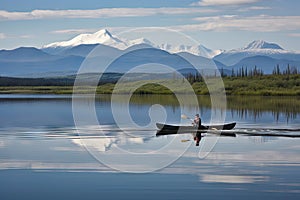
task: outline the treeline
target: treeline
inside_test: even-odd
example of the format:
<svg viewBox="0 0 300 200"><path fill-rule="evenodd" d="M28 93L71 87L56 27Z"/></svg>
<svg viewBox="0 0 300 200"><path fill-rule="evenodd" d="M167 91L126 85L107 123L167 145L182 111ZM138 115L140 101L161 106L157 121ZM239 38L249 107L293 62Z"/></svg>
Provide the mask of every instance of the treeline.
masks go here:
<svg viewBox="0 0 300 200"><path fill-rule="evenodd" d="M248 69L247 67L242 67L238 69L237 68L235 72L233 68L230 75L232 77L251 77L262 76L264 75L264 71L256 66L252 69ZM221 69L221 76L224 77L229 76L226 74L222 73L223 69Z"/></svg>
<svg viewBox="0 0 300 200"><path fill-rule="evenodd" d="M256 66L253 67L255 68L249 69L247 67L243 67L236 69L232 69L230 74L227 69L227 74L223 68L220 71L220 76L223 77L258 77L266 75L270 76L270 74L264 74L264 71ZM290 65L289 65L285 68L287 69L281 70L278 64L273 70L271 75L295 75L300 74L300 69L299 71L297 67L290 67ZM190 73L186 75L185 74L185 78L191 83L199 82L203 82L203 76L199 73ZM214 75L210 75L207 77L216 77L218 73L216 72L215 71Z"/></svg>
<svg viewBox="0 0 300 200"><path fill-rule="evenodd" d="M288 65L286 69L281 71L279 65L277 65L273 70L272 74L275 75L293 75L300 74L300 72L297 67L290 67L290 65Z"/></svg>
<svg viewBox="0 0 300 200"><path fill-rule="evenodd" d="M214 72L212 71L208 77L216 77L217 75L223 77L235 77L240 78L269 76L288 75L286 76L292 75L296 75L300 74L300 70L296 67L288 65L284 70L280 69L279 65L274 67L272 74L264 74L263 70L255 66L254 68L250 69L246 67L242 67L238 69L227 70L223 69ZM0 76L0 86L73 86L75 81L76 75L72 76L52 78L25 78L3 77ZM115 84L119 79L123 75L118 73L107 73L102 76L100 80L98 80L98 74L87 74L81 75L80 79L88 86L96 81L98 81L98 85L101 85L109 83ZM199 82L204 82L203 76L199 73L190 73L185 75L185 77L191 84ZM132 77L133 81L136 76L143 76L140 74L133 74ZM177 79L175 75L172 79Z"/></svg>
<svg viewBox="0 0 300 200"><path fill-rule="evenodd" d="M75 81L76 77L75 75L70 75L70 76L51 78L34 78L4 77L0 76L0 86L5 86L3 87L10 86L73 86ZM86 84L87 85L93 85L94 81L98 81L98 85L102 85L108 83L116 83L117 81L121 76L121 74L117 73L107 73L102 76L100 80L98 80L98 75L92 74L84 74L77 78L81 79L82 83Z"/></svg>
<svg viewBox="0 0 300 200"><path fill-rule="evenodd" d="M235 70L233 69L232 68L231 73L225 73L225 70L222 68L219 73L218 74L216 70L215 73L208 75L205 76L208 77L216 77L220 75L222 77L252 77L263 76L264 74L263 70L256 67L256 66L252 69L247 70L249 69L243 67ZM185 77L191 84L197 82L202 82L204 81L203 76L199 73L188 73L190 74L186 74Z"/></svg>
<svg viewBox="0 0 300 200"><path fill-rule="evenodd" d="M5 77L0 77L0 86L73 86L74 84L75 79L71 78L23 78Z"/></svg>

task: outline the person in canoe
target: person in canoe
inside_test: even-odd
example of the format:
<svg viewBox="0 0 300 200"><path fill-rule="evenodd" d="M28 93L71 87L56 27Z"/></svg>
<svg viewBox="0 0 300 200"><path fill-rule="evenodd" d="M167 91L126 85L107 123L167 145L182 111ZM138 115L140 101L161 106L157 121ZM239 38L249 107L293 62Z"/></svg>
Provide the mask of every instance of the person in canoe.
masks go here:
<svg viewBox="0 0 300 200"><path fill-rule="evenodd" d="M201 128L201 122L202 124L201 119L199 114L196 114L194 118L194 120L192 124L194 125L192 126L199 128L197 129Z"/></svg>
<svg viewBox="0 0 300 200"><path fill-rule="evenodd" d="M197 129L201 129L202 127L202 122L199 114L196 114L194 118L194 119L193 123L192 123L194 127L197 127ZM194 141L196 142L196 146L199 146L200 140L201 142L202 137L201 133L196 133L194 137Z"/></svg>

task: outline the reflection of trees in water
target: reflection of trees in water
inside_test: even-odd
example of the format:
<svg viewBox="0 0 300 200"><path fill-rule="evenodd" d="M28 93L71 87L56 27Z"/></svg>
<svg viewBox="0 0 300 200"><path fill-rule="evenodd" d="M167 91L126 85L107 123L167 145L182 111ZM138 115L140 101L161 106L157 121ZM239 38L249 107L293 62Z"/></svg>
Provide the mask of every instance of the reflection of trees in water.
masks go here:
<svg viewBox="0 0 300 200"><path fill-rule="evenodd" d="M244 119L248 119L248 117L255 120L253 121L257 121L256 120L261 118L264 111L260 110L255 110L257 109L252 110L244 108L238 108L236 109L231 109L230 108L232 117L233 119L236 114L239 118Z"/></svg>
<svg viewBox="0 0 300 200"><path fill-rule="evenodd" d="M271 113L277 123L282 116L286 119L287 123L291 120L296 118L300 113L300 99L297 97L262 97L236 96L234 97L228 97L227 101L228 103L228 107L231 111L232 115L237 114L241 118L245 118L249 117L255 120L260 119L265 112Z"/></svg>
<svg viewBox="0 0 300 200"><path fill-rule="evenodd" d="M291 119L296 119L299 113L297 112L290 112L286 111L285 113L276 112L272 112L272 114L274 117L277 123L279 121L281 113L282 114L283 114L286 119L286 121L288 124Z"/></svg>
<svg viewBox="0 0 300 200"><path fill-rule="evenodd" d="M239 108L237 109L231 109L230 108L232 117L233 119L236 114L239 118L244 119L250 118L253 119L255 121L262 118L263 117L263 113L270 112L262 109L253 109L253 110L245 108ZM275 121L278 122L280 121L280 118L285 118L287 123L289 123L290 120L296 119L299 114L299 112L296 112L292 110L281 111L279 110L274 110L269 113L271 113L274 118Z"/></svg>
<svg viewBox="0 0 300 200"><path fill-rule="evenodd" d="M298 117L300 113L300 97L273 97L251 96L227 96L227 111L230 111L233 119L236 114L239 118L244 119L250 118L256 120L261 119L266 112L271 114L277 123L281 118L285 118L287 122ZM180 105L175 95L133 95L130 100L130 103L141 105L141 106L149 104L151 105L155 104L159 104L163 106L171 106L174 112L178 109ZM198 96L198 100L201 114L202 114L210 110L213 112L217 110L217 109L221 109L222 113L225 114L225 109L222 105L222 102L226 100L219 98L214 99L215 104L215 108L211 110L211 98L208 96ZM184 109L190 110L194 110L196 105L191 101L189 101L188 95L183 97L185 100L184 105ZM110 101L109 95L101 95L100 101ZM124 102L121 94L119 99L120 103Z"/></svg>
<svg viewBox="0 0 300 200"><path fill-rule="evenodd" d="M276 137L260 136L252 136L254 137L250 136L252 137L248 137L250 141L256 144L261 144L274 141L279 139Z"/></svg>

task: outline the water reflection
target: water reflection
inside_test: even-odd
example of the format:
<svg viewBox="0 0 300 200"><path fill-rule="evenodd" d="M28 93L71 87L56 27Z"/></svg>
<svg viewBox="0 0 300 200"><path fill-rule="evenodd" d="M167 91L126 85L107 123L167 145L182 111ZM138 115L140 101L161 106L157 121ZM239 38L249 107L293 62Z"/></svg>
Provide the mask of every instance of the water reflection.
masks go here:
<svg viewBox="0 0 300 200"><path fill-rule="evenodd" d="M246 120L248 119L257 121L265 117L266 114L270 114L275 122L283 121L287 123L299 117L300 109L300 97L272 97L250 96L227 96L227 111L231 118L237 118ZM0 108L5 111L5 106L20 105L21 102L24 109L25 104L44 103L52 102L63 103L71 104L71 96L67 95L0 95ZM161 105L170 107L173 113L178 110L179 104L175 96L171 95L133 95L131 98L130 103L140 108L149 105L159 104ZM200 107L201 115L211 111L211 100L209 96L198 96L199 105ZM96 98L98 105L106 104L106 106L110 104L110 95L98 95ZM193 116L194 115L195 105L187 101L184 109L189 110ZM116 99L118 104L127 103L123 101L122 95L118 95L121 97ZM220 107L215 109L226 109ZM86 101L86 98L81 101ZM217 102L215 106L218 106Z"/></svg>
<svg viewBox="0 0 300 200"><path fill-rule="evenodd" d="M128 187L134 195L138 191L145 191L145 182L147 188L155 187L155 191L164 191L168 195L171 187L175 198L199 197L199 190L205 199L215 195L213 199L219 199L221 194L240 195L235 197L242 199L246 197L255 199L268 196L273 199L299 199L299 171L300 163L299 150L300 122L299 116L300 110L299 97L228 97L228 107L223 113L228 121L237 121L237 127L227 133L235 133L236 137L220 136L214 149L203 159L199 159L199 151L203 145L213 143L215 138L220 135L222 131L213 131L202 134L200 139L190 133L156 137L156 129L140 130L129 128L122 130L115 126L114 120L110 112L110 97L106 95L101 95L97 97L96 107L98 114L103 113L99 118L105 124L99 127L88 126L75 128L72 117L71 100L70 96L20 96L0 95L0 154L1 192L9 196L18 188L27 188L34 195L40 190L40 197L45 195L45 188L52 188L54 183L66 196L83 190L82 198L88 190L93 193L104 187L99 196L113 188L121 188L126 195ZM150 152L160 148L172 140L176 140L171 152L160 152L157 156L162 161L176 154L183 145L189 145L188 149L177 161L163 169L154 173L137 176L119 173L94 159L86 150L81 140L86 140L85 144L103 153L110 151L117 147L136 153ZM131 101L131 115L137 115L136 120L141 124L146 124L148 119L144 116L150 106L154 104L164 105L169 117L170 122L177 122L180 115L178 104L174 96L132 96ZM198 96L204 125L211 114L210 97ZM194 116L195 105L189 104L183 109L188 116ZM140 164L130 163L134 168L142 168L153 160L147 159ZM121 161L117 160L116 164L123 165ZM117 100L122 104L122 96ZM148 196L152 198L153 189ZM116 154L116 159L123 159ZM19 193L20 199L24 193ZM199 146L194 145L199 141ZM190 124L190 120L185 123ZM81 133L79 138L78 131Z"/></svg>
<svg viewBox="0 0 300 200"><path fill-rule="evenodd" d="M299 117L300 109L300 97L274 97L252 96L227 96L227 111L231 111L230 112L232 118L248 119L252 119L256 121L264 117L265 113L270 113L272 116L275 122L279 122L284 118L287 124L288 123L295 118ZM171 106L174 112L178 108L179 104L175 96L171 95L134 95L131 99L130 103L137 105L148 105L159 104L167 106ZM201 114L208 112L211 108L211 100L209 96L198 96L198 100L200 108ZM96 99L99 101L110 101L110 97L101 95ZM195 106L191 102L190 105L187 101L187 110L193 110ZM120 95L119 102L122 103L122 95ZM223 109L225 108L217 107L217 109ZM223 101L223 99L219 99L219 101Z"/></svg>

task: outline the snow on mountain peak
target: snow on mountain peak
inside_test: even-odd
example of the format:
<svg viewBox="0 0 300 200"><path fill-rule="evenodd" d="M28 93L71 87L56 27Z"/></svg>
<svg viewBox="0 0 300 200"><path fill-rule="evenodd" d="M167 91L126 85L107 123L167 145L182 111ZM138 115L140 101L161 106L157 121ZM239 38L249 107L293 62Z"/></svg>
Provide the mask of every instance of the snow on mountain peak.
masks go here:
<svg viewBox="0 0 300 200"><path fill-rule="evenodd" d="M210 58L212 58L222 52L221 50L212 50L205 47L201 45L178 45L164 44L160 44L162 45L158 45L158 48L169 52L172 53L187 52L195 55L202 56Z"/></svg>
<svg viewBox="0 0 300 200"><path fill-rule="evenodd" d="M106 29L102 29L98 31L93 34L101 37L103 36L106 37L113 37L110 32Z"/></svg>
<svg viewBox="0 0 300 200"><path fill-rule="evenodd" d="M136 39L132 40L121 39L111 34L107 29L102 29L94 33L88 34L81 34L67 41L57 42L53 43L43 46L43 48L55 48L59 47L68 48L76 46L83 44L101 44L113 47L118 49L123 50L134 45L145 44L152 46L152 47L167 51L171 53L187 52L195 55L209 57L211 58L221 53L220 49L215 51L208 49L201 45L184 45L160 44L160 45L153 43L147 39L143 38Z"/></svg>
<svg viewBox="0 0 300 200"><path fill-rule="evenodd" d="M265 41L261 40L256 40L250 43L245 47L242 49L244 50L261 49L270 49L283 50L283 48L278 45L274 43L269 43Z"/></svg>
<svg viewBox="0 0 300 200"><path fill-rule="evenodd" d="M136 39L128 41L128 43L130 46L138 44L147 44L153 47L157 46L149 40L144 38L139 38L137 39Z"/></svg>
<svg viewBox="0 0 300 200"><path fill-rule="evenodd" d="M103 29L91 34L81 34L75 37L70 40L61 42L57 42L46 45L42 48L46 48L65 47L70 47L77 46L83 44L103 44L113 46L117 45L117 48L121 48L122 49L126 48L126 44L125 44L120 40L116 37L110 34L106 29Z"/></svg>

